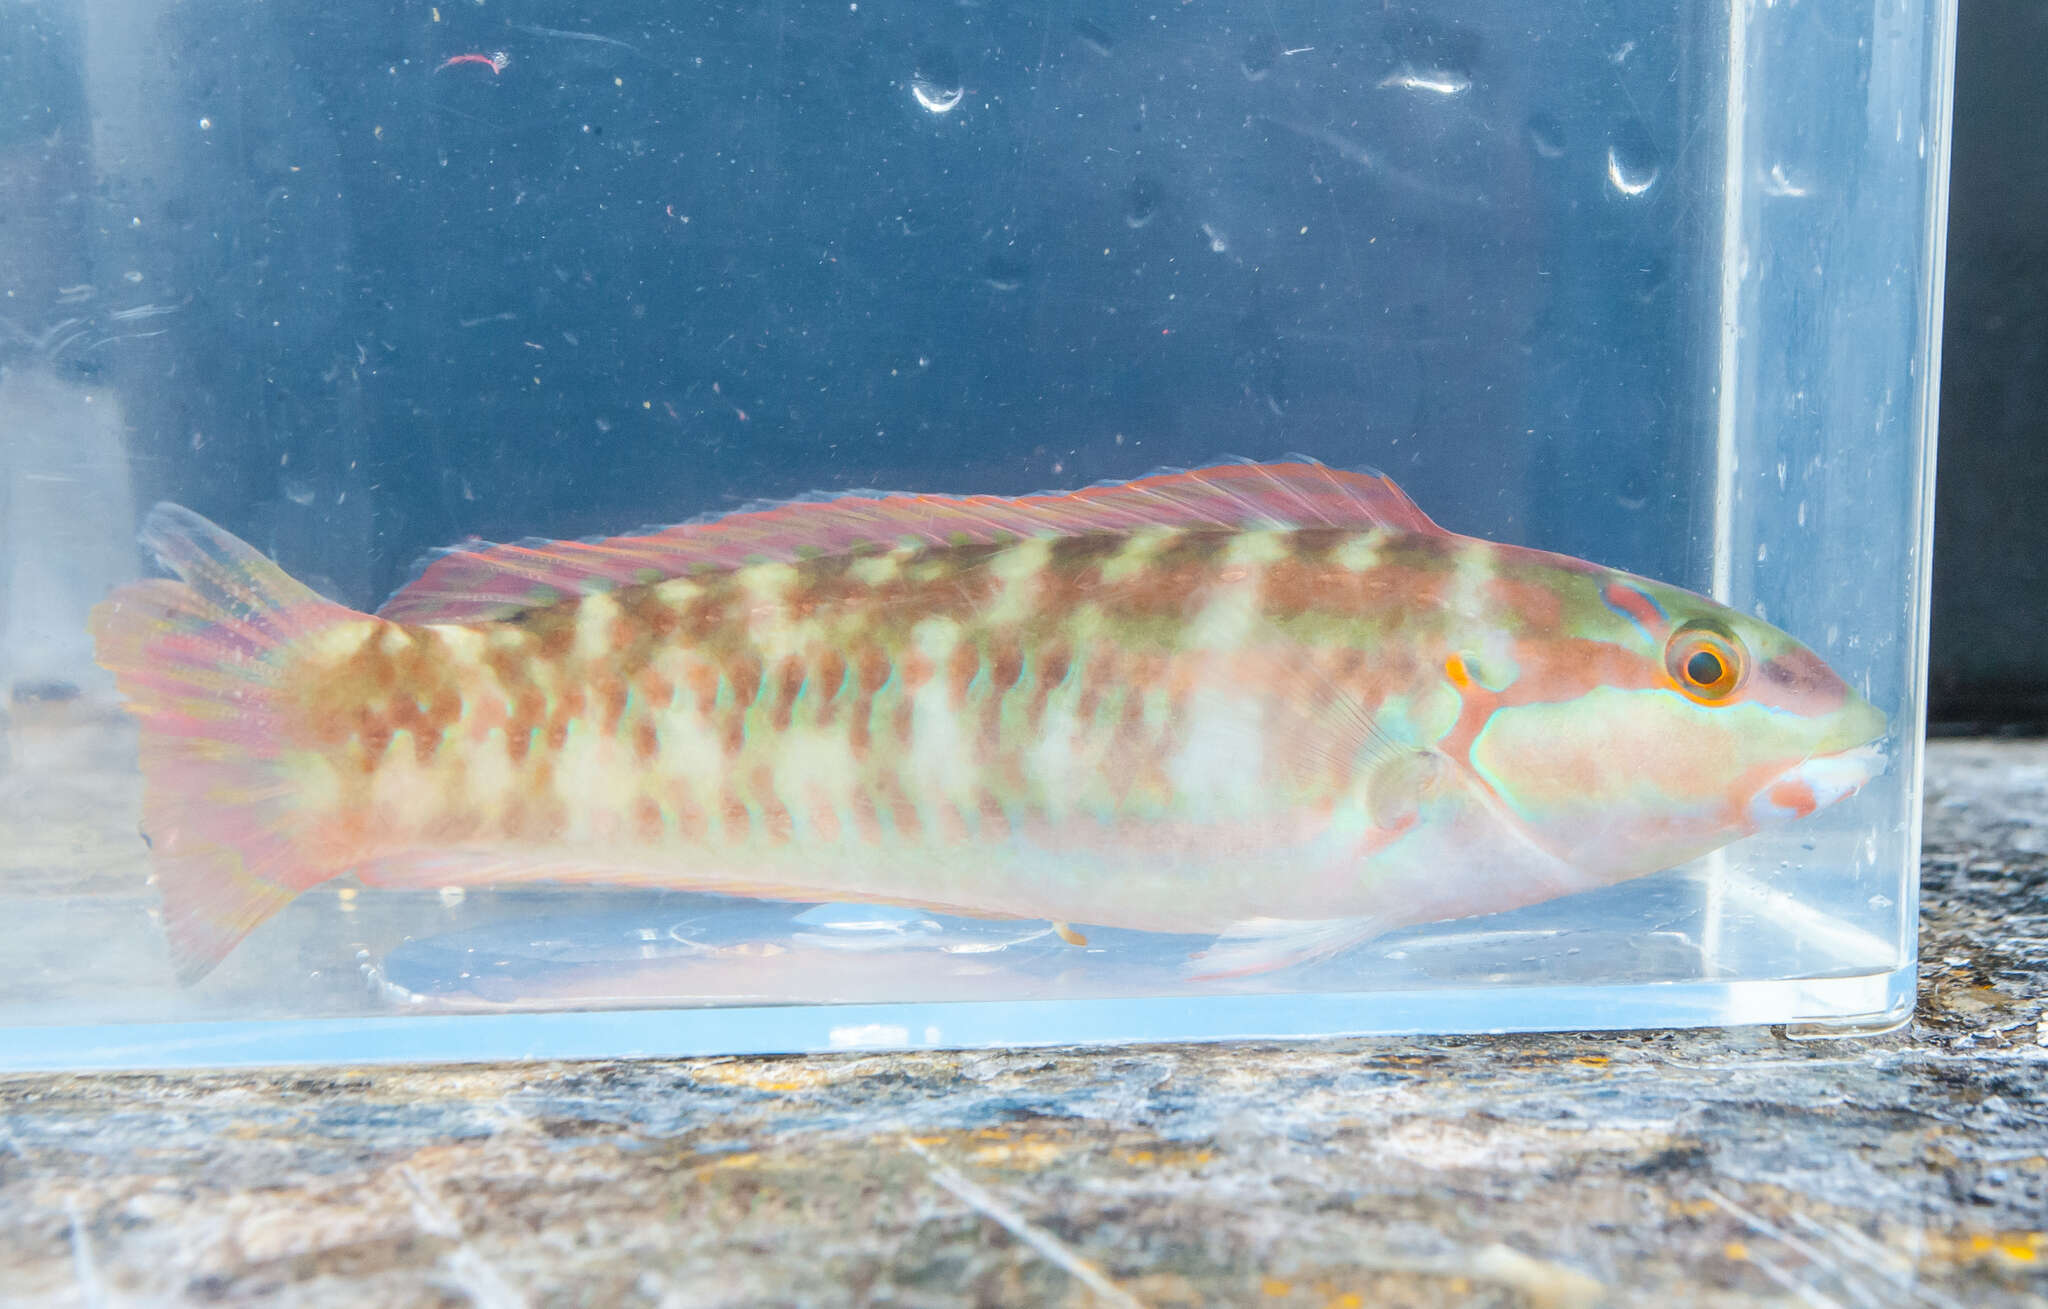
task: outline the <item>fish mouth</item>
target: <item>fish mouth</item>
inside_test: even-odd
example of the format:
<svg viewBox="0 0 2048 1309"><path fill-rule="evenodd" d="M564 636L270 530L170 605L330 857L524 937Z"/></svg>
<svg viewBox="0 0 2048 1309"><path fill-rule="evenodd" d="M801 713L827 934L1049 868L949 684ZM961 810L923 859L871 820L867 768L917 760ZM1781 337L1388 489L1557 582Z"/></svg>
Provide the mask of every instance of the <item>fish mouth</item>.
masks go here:
<svg viewBox="0 0 2048 1309"><path fill-rule="evenodd" d="M1813 756L1786 770L1758 791L1750 803L1750 818L1757 828L1773 826L1804 817L1857 793L1863 786L1887 770L1888 756L1879 743L1874 742L1833 753Z"/></svg>

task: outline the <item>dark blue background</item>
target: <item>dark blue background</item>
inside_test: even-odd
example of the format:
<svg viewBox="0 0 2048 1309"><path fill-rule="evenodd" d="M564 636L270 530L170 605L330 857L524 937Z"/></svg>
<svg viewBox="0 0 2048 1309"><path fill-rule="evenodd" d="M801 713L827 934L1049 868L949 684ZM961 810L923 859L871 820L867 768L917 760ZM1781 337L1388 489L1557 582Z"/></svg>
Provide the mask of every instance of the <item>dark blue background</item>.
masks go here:
<svg viewBox="0 0 2048 1309"><path fill-rule="evenodd" d="M475 4L261 4L197 2L172 9L156 34L163 149L127 180L143 222L118 255L146 270L154 299L183 298L170 334L111 346L92 360L131 397L142 495L189 502L358 605L380 600L422 550L469 536L582 535L675 520L760 497L848 487L1024 492L1230 456L1309 455L1387 469L1446 525L1683 579L1700 569L1696 452L1710 428L1696 287L1717 148L1693 119L1714 90L1687 83L1691 35L1671 13L1626 0L1577 6L1344 4L932 5L903 3ZM931 114L912 93L916 77L965 92L951 113ZM453 54L503 50L508 67L437 66ZM1406 74L1469 87L1451 95L1402 88ZM1612 167L1651 185L1635 196L1611 184Z"/></svg>

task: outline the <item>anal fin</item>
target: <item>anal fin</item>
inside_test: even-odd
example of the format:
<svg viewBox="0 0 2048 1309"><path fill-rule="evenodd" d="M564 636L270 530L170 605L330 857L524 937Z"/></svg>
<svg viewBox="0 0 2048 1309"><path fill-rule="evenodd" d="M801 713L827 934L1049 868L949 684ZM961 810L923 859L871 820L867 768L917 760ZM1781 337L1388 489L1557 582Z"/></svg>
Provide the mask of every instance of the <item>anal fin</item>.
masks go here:
<svg viewBox="0 0 2048 1309"><path fill-rule="evenodd" d="M1189 980L1204 981L1250 976L1323 960L1382 933L1384 928L1377 918L1356 917L1324 920L1257 918L1238 923L1219 935L1215 943L1189 960Z"/></svg>

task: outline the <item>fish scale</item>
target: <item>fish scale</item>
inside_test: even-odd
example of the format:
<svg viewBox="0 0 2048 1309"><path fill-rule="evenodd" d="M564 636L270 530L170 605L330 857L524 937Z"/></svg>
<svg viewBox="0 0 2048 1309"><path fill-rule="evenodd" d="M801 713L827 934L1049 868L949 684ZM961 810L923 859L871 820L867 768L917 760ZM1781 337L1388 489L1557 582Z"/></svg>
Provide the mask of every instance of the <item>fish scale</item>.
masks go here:
<svg viewBox="0 0 2048 1309"><path fill-rule="evenodd" d="M1883 719L1784 633L1686 592L1588 563L1442 532L1383 478L1294 464L1226 466L1037 498L853 496L753 509L644 536L456 551L439 559L374 617L332 606L196 514L159 506L144 538L182 578L124 589L95 616L100 653L144 723L145 808L180 974L195 977L298 890L349 871L374 886L490 885L538 880L674 887L801 900L872 899L965 912L1226 936L1216 958L1258 968L1327 952L1391 926L1499 910L1652 871L1853 790L1865 765L1840 758L1877 734ZM1692 667L1740 672L1701 688L1682 684Z"/></svg>
<svg viewBox="0 0 2048 1309"><path fill-rule="evenodd" d="M471 629L366 622L329 657L309 656L297 670L309 734L331 748L304 766L344 793L339 807L371 813L377 858L430 841L598 841L723 858L764 847L797 846L832 853L857 840L914 852L1005 839L1012 827L1077 820L1146 822L1172 812L1169 760L1190 731L1185 706L1192 683L1224 674L1267 619L1259 599L1268 568L1326 560L1339 540L1275 532L1251 541L1093 538L1064 549L960 547L903 551L897 569L859 579L837 561L743 568L723 577L619 589ZM987 622L999 589L1009 592L1004 622Z"/></svg>

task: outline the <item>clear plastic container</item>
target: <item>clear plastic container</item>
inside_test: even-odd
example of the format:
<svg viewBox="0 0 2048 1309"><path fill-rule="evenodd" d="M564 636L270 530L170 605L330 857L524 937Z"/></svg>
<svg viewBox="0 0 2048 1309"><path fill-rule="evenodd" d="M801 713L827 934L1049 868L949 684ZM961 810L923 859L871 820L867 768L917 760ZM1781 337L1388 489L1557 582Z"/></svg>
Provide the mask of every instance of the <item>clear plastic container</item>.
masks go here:
<svg viewBox="0 0 2048 1309"><path fill-rule="evenodd" d="M0 366L0 684L9 688L0 818L0 1068L465 1059L1772 1023L1839 1033L1902 1022L1913 1002L1922 694L1953 6L1639 4L1303 7L1247 1L1057 13L873 1L830 7L460 4L372 12L317 4L121 0L0 15ZM1852 797L1661 871L1496 912L1411 923L1245 971L1191 968L1211 933L710 894L683 885L319 880L199 975L176 973L140 822L137 729L94 653L87 613L116 585L156 570L133 543L151 502L190 505L333 601L373 610L429 549L469 539L583 538L850 487L1006 496L1296 451L1336 468L1380 468L1449 531L1578 557L1705 593L1796 636L1884 715L1886 769Z"/></svg>

